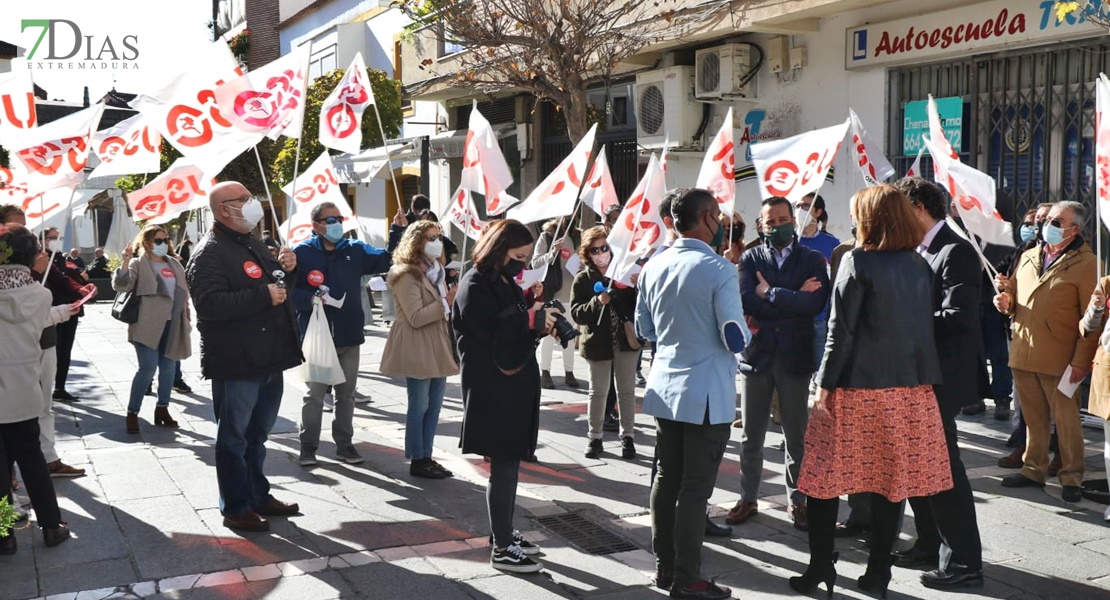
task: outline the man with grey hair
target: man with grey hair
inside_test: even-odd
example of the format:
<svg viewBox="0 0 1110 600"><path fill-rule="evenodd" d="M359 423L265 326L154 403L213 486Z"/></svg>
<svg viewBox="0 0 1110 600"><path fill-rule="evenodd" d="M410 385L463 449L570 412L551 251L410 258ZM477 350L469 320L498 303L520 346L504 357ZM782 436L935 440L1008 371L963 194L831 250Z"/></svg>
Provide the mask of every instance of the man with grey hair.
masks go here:
<svg viewBox="0 0 1110 600"><path fill-rule="evenodd" d="M1090 371L1098 341L1097 337L1081 338L1078 326L1096 284L1097 258L1081 237L1087 214L1087 208L1078 202L1066 201L1055 204L1048 214L1042 232L1043 246L1030 248L1019 257L1013 277L998 276L1000 292L994 299L995 307L1003 314L1013 316L1013 340L1010 353L1010 362L1028 433L1022 471L1002 479L1003 487L1043 487L1048 476L1049 459L1050 421L1055 420L1062 466L1057 475L1063 487L1063 500L1078 503L1084 468L1084 443L1075 389ZM1059 387L1072 388L1066 395Z"/></svg>

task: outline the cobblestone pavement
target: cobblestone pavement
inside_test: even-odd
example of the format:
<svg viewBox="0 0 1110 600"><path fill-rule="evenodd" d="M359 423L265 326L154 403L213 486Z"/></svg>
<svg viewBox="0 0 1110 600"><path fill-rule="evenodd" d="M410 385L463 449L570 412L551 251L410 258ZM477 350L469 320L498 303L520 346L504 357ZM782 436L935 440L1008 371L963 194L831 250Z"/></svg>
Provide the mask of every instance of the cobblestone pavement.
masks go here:
<svg viewBox="0 0 1110 600"><path fill-rule="evenodd" d="M387 330L379 326L368 328L358 387L373 400L355 408L356 445L367 461L353 466L335 461L326 414L320 465L307 470L296 464L301 385L293 371L286 374L285 401L269 444L267 467L277 498L300 503L303 516L273 519L271 533L239 535L221 526L214 469L214 425L207 383L200 378L197 355L183 364L194 394L174 394L171 409L182 428L170 431L152 426L153 398L143 406L141 435L126 434L123 416L136 361L122 325L109 317L107 303L90 306L79 327L69 388L82 401L56 405L59 452L64 461L88 469L87 477L55 480L61 508L77 538L50 550L28 528L18 531L19 553L0 559L0 599L200 598L280 598L321 600L331 598L657 598L663 594L649 585L653 570L647 502L654 431L649 417L637 415L638 459L622 460L616 433L605 439L606 453L598 460L584 459L586 390L558 389L544 392L538 464L523 464L516 522L529 538L543 544L546 572L529 576L504 575L489 568L484 493L487 470L481 458L458 454L461 408L457 377L450 380L436 445L436 458L457 476L437 482L409 477L403 451L405 396L404 384L376 373ZM1060 501L1060 488L1002 490L996 459L1009 452L1003 445L1008 426L988 414L960 421L961 444L975 491L987 565L985 586L960 593L962 598L1110 598L1110 529L1101 520L1102 507L1087 501L1073 506ZM778 428L768 435L760 512L751 522L735 527L732 539L706 541L703 571L734 590L734 598L790 597L786 578L803 570L807 561L805 536L791 527L786 512ZM631 550L600 556L587 554L537 521L540 517L573 513L619 537ZM719 517L739 494L739 430L735 430L711 503ZM860 540L842 540L837 595L863 599L853 584L866 563L866 549ZM933 598L945 595L919 586L916 572L896 568L891 598ZM1102 432L1087 429L1090 477L1102 477ZM575 372L585 382L587 365L578 357ZM904 537L912 533L912 518L907 516Z"/></svg>

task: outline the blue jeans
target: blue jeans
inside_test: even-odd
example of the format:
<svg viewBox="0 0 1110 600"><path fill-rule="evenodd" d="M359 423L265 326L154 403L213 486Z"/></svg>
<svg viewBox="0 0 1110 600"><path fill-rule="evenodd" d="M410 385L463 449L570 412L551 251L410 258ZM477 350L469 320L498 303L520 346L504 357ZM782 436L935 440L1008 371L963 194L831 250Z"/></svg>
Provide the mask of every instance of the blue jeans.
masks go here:
<svg viewBox="0 0 1110 600"><path fill-rule="evenodd" d="M1006 337L1005 321L1001 314L986 307L982 312L982 327L986 357L989 361L991 366L991 395L994 400L1003 400L1011 397L1013 386L1013 374L1008 364L1009 358L1009 350Z"/></svg>
<svg viewBox="0 0 1110 600"><path fill-rule="evenodd" d="M283 391L283 373L278 372L259 379L243 380L212 380L213 406L217 422L216 451L215 455L221 514L228 516L237 516L248 510L253 510L270 500L269 484L263 473L263 464L266 456L265 443L278 415Z"/></svg>
<svg viewBox="0 0 1110 600"><path fill-rule="evenodd" d="M814 340L815 372L820 369L821 364L824 354L828 329L828 313L814 320L814 325L815 335Z"/></svg>
<svg viewBox="0 0 1110 600"><path fill-rule="evenodd" d="M168 338L170 321L167 321L157 349L153 349L140 343L131 342L135 349L138 361L138 368L131 385L128 407L128 413L139 414L146 389L151 386L156 369L158 373L157 406L165 407L169 405L171 390L176 372L177 364L174 360L167 358L164 353Z"/></svg>
<svg viewBox="0 0 1110 600"><path fill-rule="evenodd" d="M408 397L408 407L406 420L405 451L406 458L413 459L431 458L433 452L434 438L443 401L446 382L446 378L434 378L426 379L406 378Z"/></svg>

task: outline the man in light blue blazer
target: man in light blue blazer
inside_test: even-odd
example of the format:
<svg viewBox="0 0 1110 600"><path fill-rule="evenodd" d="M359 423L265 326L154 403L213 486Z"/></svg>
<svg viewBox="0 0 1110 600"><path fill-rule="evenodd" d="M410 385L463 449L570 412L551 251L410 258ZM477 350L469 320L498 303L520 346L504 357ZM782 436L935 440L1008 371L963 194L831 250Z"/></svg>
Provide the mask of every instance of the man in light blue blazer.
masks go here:
<svg viewBox="0 0 1110 600"><path fill-rule="evenodd" d="M704 189L684 188L670 192L671 210L680 237L669 250L651 260L640 275L635 327L641 337L656 342L657 350L647 383L642 412L656 417L659 470L652 488L651 507L654 552L657 560L656 586L670 591L673 598L724 599L732 592L700 577L700 553L704 535L704 506L712 493L735 413L735 353L742 351L751 336L744 322L737 269L712 249L723 241L724 227L718 222L720 211L713 195Z"/></svg>

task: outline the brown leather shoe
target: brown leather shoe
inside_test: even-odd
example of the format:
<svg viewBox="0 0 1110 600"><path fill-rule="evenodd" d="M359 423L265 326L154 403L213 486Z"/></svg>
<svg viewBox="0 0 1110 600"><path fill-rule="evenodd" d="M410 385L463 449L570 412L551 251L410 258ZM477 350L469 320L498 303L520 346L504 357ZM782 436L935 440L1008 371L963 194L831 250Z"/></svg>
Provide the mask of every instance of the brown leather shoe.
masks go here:
<svg viewBox="0 0 1110 600"><path fill-rule="evenodd" d="M289 516L299 514L299 506L295 503L287 503L279 501L271 496L264 504L256 508L254 512L259 515L272 516Z"/></svg>
<svg viewBox="0 0 1110 600"><path fill-rule="evenodd" d="M1010 469L1018 469L1023 467L1023 455L1026 447L1023 445L1016 448L1008 456L1001 458L996 462L999 467Z"/></svg>
<svg viewBox="0 0 1110 600"><path fill-rule="evenodd" d="M732 525L744 523L758 512L758 506L757 502L751 502L740 500L728 513L725 518L726 523Z"/></svg>
<svg viewBox="0 0 1110 600"><path fill-rule="evenodd" d="M178 422L173 419L167 407L160 406L156 406L154 414L154 425L169 428L178 428L179 426Z"/></svg>
<svg viewBox="0 0 1110 600"><path fill-rule="evenodd" d="M270 527L269 522L254 511L248 510L233 517L225 516L223 520L223 525L228 528L236 531L259 532L269 531Z"/></svg>
<svg viewBox="0 0 1110 600"><path fill-rule="evenodd" d="M43 528L43 532L44 542L47 547L51 547L59 545L71 537L67 524L63 522L56 527L52 528Z"/></svg>
<svg viewBox="0 0 1110 600"><path fill-rule="evenodd" d="M1048 477L1056 477L1058 473L1062 467L1062 460L1061 455L1058 451L1054 456L1048 468Z"/></svg>
<svg viewBox="0 0 1110 600"><path fill-rule="evenodd" d="M127 433L131 434L135 434L140 433L138 417L137 414L131 413L127 413L125 422L126 424L126 429Z"/></svg>
<svg viewBox="0 0 1110 600"><path fill-rule="evenodd" d="M795 528L801 531L808 531L808 510L806 506L802 505L796 505L791 507L789 511Z"/></svg>

